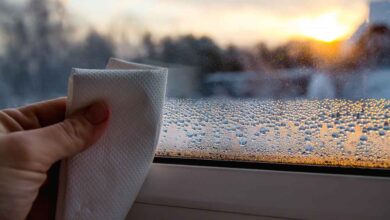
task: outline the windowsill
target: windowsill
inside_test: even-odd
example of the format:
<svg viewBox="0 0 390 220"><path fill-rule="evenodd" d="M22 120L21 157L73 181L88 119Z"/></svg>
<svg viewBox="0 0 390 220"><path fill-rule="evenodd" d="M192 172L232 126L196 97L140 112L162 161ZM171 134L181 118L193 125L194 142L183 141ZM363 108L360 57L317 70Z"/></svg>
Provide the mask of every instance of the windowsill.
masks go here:
<svg viewBox="0 0 390 220"><path fill-rule="evenodd" d="M331 216L343 219L368 218L387 219L390 215L388 207L390 203L390 198L385 195L390 195L390 178L382 177L351 175L339 175L318 173L232 168L154 163L130 213L127 219L143 219L147 215L151 219L159 218L166 219L179 219L176 215L180 210L191 210L191 212L185 211L182 216L191 214L194 220L201 215L203 219L213 219L231 214L231 220L238 216L243 219L282 218L325 219Z"/></svg>

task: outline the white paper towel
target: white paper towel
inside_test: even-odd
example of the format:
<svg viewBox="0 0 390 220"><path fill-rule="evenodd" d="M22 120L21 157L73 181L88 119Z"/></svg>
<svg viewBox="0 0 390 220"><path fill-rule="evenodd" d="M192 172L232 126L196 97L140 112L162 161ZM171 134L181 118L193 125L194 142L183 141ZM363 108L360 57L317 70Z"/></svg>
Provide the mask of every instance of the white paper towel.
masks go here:
<svg viewBox="0 0 390 220"><path fill-rule="evenodd" d="M73 69L69 82L68 95L68 114L97 100L104 100L110 107L112 113L108 128L99 141L87 150L72 158L62 161L60 175L60 182L56 216L56 220L81 219L121 219L125 218L141 187L153 159L155 149L158 142L167 77L167 69L127 62L111 58L105 70L79 69Z"/></svg>

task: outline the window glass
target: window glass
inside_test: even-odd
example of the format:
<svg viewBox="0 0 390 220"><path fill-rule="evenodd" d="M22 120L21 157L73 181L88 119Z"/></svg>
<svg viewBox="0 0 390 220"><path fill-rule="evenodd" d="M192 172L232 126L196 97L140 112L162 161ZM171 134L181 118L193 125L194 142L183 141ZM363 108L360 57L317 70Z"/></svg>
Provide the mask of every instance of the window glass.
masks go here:
<svg viewBox="0 0 390 220"><path fill-rule="evenodd" d="M379 0L326 0L256 0L233 1L229 0L130 0L124 1L82 0L2 0L0 4L0 108L11 107L32 102L66 95L68 75L72 67L89 68L103 68L109 57L113 56L136 62L169 67L167 98L160 141L156 154L160 157L189 158L219 160L231 160L341 166L386 168L390 167L390 154L389 118L390 100L390 2Z"/></svg>
<svg viewBox="0 0 390 220"><path fill-rule="evenodd" d="M389 144L390 100L381 99L349 100L336 99L314 100L289 100L225 99L180 100L170 100L166 103L163 127L157 156L205 159L236 160L255 162L269 162L357 167L375 167L386 168L390 167L390 151Z"/></svg>

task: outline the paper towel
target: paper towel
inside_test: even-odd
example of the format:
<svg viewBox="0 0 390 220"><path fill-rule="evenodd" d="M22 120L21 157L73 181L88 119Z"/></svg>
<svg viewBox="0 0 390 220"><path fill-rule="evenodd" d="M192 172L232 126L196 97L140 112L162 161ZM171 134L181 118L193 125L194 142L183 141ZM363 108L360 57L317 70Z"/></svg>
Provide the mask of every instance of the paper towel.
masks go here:
<svg viewBox="0 0 390 220"><path fill-rule="evenodd" d="M153 159L155 149L158 142L168 69L126 62L118 59L111 58L105 70L81 69L73 69L69 80L68 97L68 114L97 100L104 100L111 108L111 116L108 128L103 136L96 144L72 158L62 161L61 167L59 192L57 206L56 219L92 219L96 220L103 219L124 219L129 211L146 176Z"/></svg>

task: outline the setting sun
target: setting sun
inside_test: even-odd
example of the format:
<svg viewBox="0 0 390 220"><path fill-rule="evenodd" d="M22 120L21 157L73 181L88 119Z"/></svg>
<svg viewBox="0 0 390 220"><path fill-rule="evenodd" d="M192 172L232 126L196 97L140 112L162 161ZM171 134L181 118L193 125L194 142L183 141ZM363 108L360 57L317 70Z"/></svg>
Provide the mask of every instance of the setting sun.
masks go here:
<svg viewBox="0 0 390 220"><path fill-rule="evenodd" d="M131 42L139 42L143 32L151 32L156 40L168 36L176 36L188 34L210 37L221 45L233 44L250 47L259 42L264 42L271 46L275 46L291 40L306 38L327 42L347 39L365 20L367 16L367 0L331 0L325 1L315 0L300 0L291 2L284 0L269 1L265 0L254 1L250 0L234 1L226 0L210 1L189 0L185 1L173 0L137 0L113 1L109 4L103 0L62 0L69 11L73 12L72 16L80 16L76 20L81 26L91 24L97 31L108 34L115 32L123 32L114 36L127 36ZM88 28L80 28L80 30L88 30Z"/></svg>
<svg viewBox="0 0 390 220"><path fill-rule="evenodd" d="M319 41L330 42L344 38L353 31L352 27L342 22L338 13L333 12L329 13L323 14L313 18L304 18L298 19L297 26L299 35L306 37L312 38Z"/></svg>

